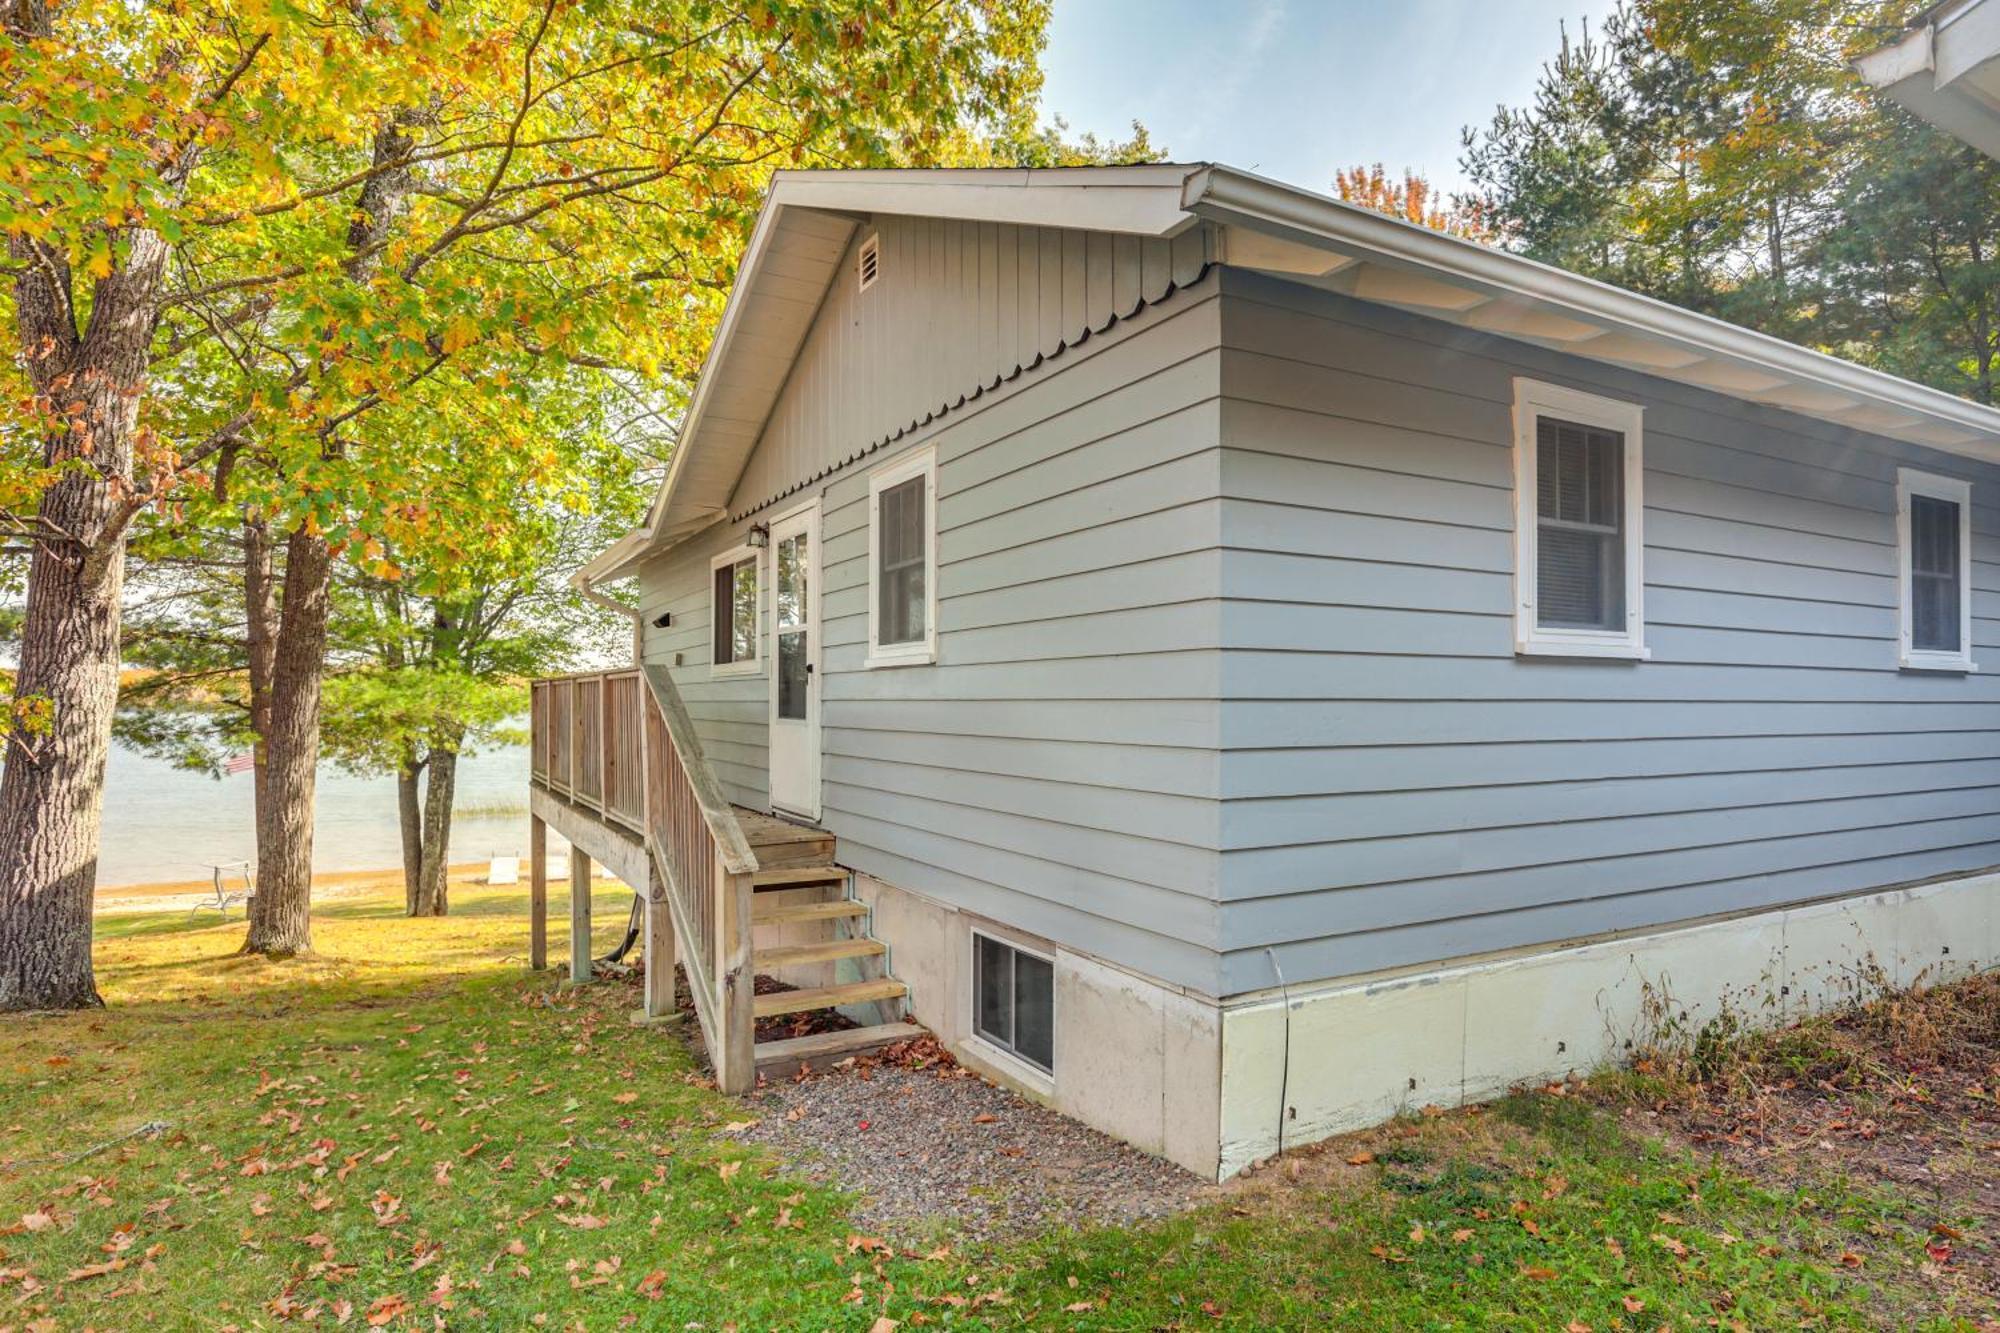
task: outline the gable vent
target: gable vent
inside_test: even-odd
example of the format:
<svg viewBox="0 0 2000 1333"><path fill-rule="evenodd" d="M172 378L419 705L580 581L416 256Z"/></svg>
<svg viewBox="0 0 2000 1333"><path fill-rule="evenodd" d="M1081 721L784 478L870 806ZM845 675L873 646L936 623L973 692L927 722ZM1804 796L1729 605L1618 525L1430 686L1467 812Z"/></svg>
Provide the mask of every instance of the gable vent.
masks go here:
<svg viewBox="0 0 2000 1333"><path fill-rule="evenodd" d="M866 291L876 280L879 275L880 265L879 234L870 236L862 245L858 253L857 260L858 287L860 291Z"/></svg>

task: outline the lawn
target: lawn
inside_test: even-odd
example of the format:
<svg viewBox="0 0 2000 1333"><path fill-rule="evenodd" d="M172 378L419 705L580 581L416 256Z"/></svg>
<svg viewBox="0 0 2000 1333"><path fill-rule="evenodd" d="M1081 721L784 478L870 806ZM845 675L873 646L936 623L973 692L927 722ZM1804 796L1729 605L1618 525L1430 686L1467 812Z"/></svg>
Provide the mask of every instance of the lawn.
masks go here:
<svg viewBox="0 0 2000 1333"><path fill-rule="evenodd" d="M158 912L99 918L104 1011L0 1024L0 1330L330 1327L824 1329L988 1328L1699 1329L1982 1327L1922 1285L1923 1231L1898 1221L1915 1206L1876 1189L1819 1179L1777 1188L1638 1132L1633 1117L1572 1094L1525 1094L1480 1112L1431 1115L1267 1167L1194 1212L1157 1226L1035 1236L993 1246L930 1243L907 1254L852 1227L841 1194L788 1177L779 1162L721 1132L753 1111L709 1089L678 1034L629 1024L636 992L618 980L579 989L525 970L525 896L458 885L451 919L409 923L388 898L337 899L315 919L316 957L279 965L234 957L242 925ZM617 890L595 907L607 943L630 900Z"/></svg>

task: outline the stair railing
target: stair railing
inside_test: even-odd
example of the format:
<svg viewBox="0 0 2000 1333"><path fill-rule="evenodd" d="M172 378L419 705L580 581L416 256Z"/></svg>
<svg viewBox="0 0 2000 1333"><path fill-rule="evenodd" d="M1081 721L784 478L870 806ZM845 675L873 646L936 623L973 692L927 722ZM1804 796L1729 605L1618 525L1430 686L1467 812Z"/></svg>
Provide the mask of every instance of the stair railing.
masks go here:
<svg viewBox="0 0 2000 1333"><path fill-rule="evenodd" d="M645 668L645 835L655 866L657 887L672 918L687 979L720 1089L732 1093L748 1092L755 1082L754 973L752 954L753 879L759 863L703 751L692 720L668 671L656 664Z"/></svg>
<svg viewBox="0 0 2000 1333"><path fill-rule="evenodd" d="M755 1080L752 932L753 879L759 863L702 749L697 732L669 672L651 666L535 680L531 685L531 772L548 790L644 838L655 870L648 910L667 910L719 1087L727 1092L748 1091ZM673 958L648 961L671 970Z"/></svg>

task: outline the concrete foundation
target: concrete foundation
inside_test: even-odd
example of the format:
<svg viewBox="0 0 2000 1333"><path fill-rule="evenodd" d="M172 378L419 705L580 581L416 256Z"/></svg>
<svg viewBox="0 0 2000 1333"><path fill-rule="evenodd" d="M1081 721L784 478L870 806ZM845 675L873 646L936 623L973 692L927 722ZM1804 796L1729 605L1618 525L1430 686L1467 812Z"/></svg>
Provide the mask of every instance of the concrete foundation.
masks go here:
<svg viewBox="0 0 2000 1333"><path fill-rule="evenodd" d="M868 876L858 876L857 891L873 908L873 932L890 946L889 970L910 987L910 1015L931 1029L963 1064L1066 1115L1211 1179L1216 1177L1221 1087L1221 1011L1214 1001L1186 993ZM980 1040L972 1031L972 942L974 928L997 939L1010 940L1054 957L1055 986L1054 1077Z"/></svg>
<svg viewBox="0 0 2000 1333"><path fill-rule="evenodd" d="M1303 987L1236 998L1222 1011L1223 1091L1218 1156L1223 1177L1278 1150L1281 1125L1287 1147L1358 1129L1428 1105L1448 1106L1490 1099L1516 1085L1540 1083L1616 1064L1643 1040L1689 1038L1726 1011L1745 1028L1768 1026L1868 998L1884 989L1965 975L2000 962L2000 875L1985 875L1579 943L1568 947L1477 958L1429 969Z"/></svg>
<svg viewBox="0 0 2000 1333"><path fill-rule="evenodd" d="M1216 1001L1014 931L906 889L859 875L856 890L873 908L873 932L890 946L889 970L910 986L909 1009L966 1065L1063 1113L1208 1178L1225 1178L1284 1146L1299 1146L1431 1105L1452 1106L1619 1063L1642 1041L1691 1037L1725 1011L1746 1028L1769 1025L1861 1000L1885 988L1949 979L2000 963L2000 875L1983 875L1539 949L1464 959L1423 969L1313 983ZM974 928L1055 958L1055 1074L1050 1077L972 1034L971 957Z"/></svg>

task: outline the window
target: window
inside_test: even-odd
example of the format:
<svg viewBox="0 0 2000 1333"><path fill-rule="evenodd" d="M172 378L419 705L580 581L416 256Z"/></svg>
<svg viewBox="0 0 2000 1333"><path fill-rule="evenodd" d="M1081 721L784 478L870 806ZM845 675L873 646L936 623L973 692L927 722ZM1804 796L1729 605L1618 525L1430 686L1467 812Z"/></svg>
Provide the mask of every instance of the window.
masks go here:
<svg viewBox="0 0 2000 1333"><path fill-rule="evenodd" d="M743 546L715 557L712 563L712 675L754 675L758 670L758 557L755 550Z"/></svg>
<svg viewBox="0 0 2000 1333"><path fill-rule="evenodd" d="M1970 656L1970 483L1900 468L1898 484L1898 518L1901 664L1906 668L1963 671L1976 670Z"/></svg>
<svg viewBox="0 0 2000 1333"><path fill-rule="evenodd" d="M985 1041L1048 1074L1053 1074L1053 965L1050 959L975 932L972 937L974 952L974 1031Z"/></svg>
<svg viewBox="0 0 2000 1333"><path fill-rule="evenodd" d="M1635 405L1525 379L1515 380L1516 575L1516 649L1522 654L1646 658L1642 601L1642 409Z"/></svg>
<svg viewBox="0 0 2000 1333"><path fill-rule="evenodd" d="M868 667L934 662L936 641L935 454L925 448L875 473L870 480L870 582Z"/></svg>

